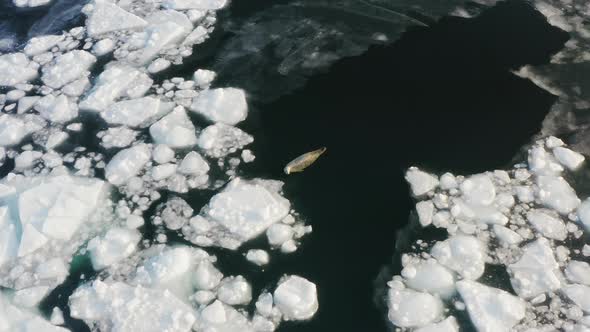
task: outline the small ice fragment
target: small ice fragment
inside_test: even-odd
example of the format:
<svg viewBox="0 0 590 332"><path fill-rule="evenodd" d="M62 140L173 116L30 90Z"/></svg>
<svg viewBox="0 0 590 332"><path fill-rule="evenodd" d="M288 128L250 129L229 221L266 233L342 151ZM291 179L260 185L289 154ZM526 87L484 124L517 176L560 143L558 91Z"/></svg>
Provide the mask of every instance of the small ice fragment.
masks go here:
<svg viewBox="0 0 590 332"><path fill-rule="evenodd" d="M158 165L151 169L151 173L152 177L155 181L159 181L167 178L171 176L176 172L177 166L177 165L169 163Z"/></svg>
<svg viewBox="0 0 590 332"><path fill-rule="evenodd" d="M109 53L113 50L115 46L115 42L111 39L107 38L100 40L93 45L92 51L95 55L99 57Z"/></svg>
<svg viewBox="0 0 590 332"><path fill-rule="evenodd" d="M89 36L94 37L109 32L123 30L127 30L143 28L147 25L147 22L141 18L133 14L128 12L111 2L102 0L97 0L92 3L91 11L85 14L88 16L86 23Z"/></svg>
<svg viewBox="0 0 590 332"><path fill-rule="evenodd" d="M567 235L567 230L565 225L563 221L557 217L552 216L549 212L541 209L537 209L531 211L527 213L527 220L532 224L534 228L546 237L553 239L562 241L566 239Z"/></svg>
<svg viewBox="0 0 590 332"><path fill-rule="evenodd" d="M70 121L78 116L78 108L76 104L66 96L62 94L55 98L53 95L48 95L40 99L35 106L35 108L40 114L44 118L54 123L64 123Z"/></svg>
<svg viewBox="0 0 590 332"><path fill-rule="evenodd" d="M584 284L585 285L590 286L590 264L581 261L571 260L565 270L565 274L570 281L574 283Z"/></svg>
<svg viewBox="0 0 590 332"><path fill-rule="evenodd" d="M96 61L96 57L88 52L81 50L76 50L64 54L57 57L52 64L43 67L42 72L42 80L44 84L54 89L58 89L71 82L78 79L86 74L90 68Z"/></svg>
<svg viewBox="0 0 590 332"><path fill-rule="evenodd" d="M63 313L58 307L54 307L51 314L50 319L51 324L56 325L63 325L65 322L64 318Z"/></svg>
<svg viewBox="0 0 590 332"><path fill-rule="evenodd" d="M116 154L107 165L105 169L105 176L109 182L115 185L120 185L124 183L129 179L139 173L151 157L150 148L145 144L139 144L135 146L121 151Z"/></svg>
<svg viewBox="0 0 590 332"><path fill-rule="evenodd" d="M271 225L267 230L266 233L270 246L279 246L289 240L293 239L293 230L290 226L280 223Z"/></svg>
<svg viewBox="0 0 590 332"><path fill-rule="evenodd" d="M533 298L543 293L550 292L560 288L561 287L559 267L554 257L549 241L543 237L529 244L524 247L524 252L520 260L508 266L508 270L511 275L511 283L516 293L521 297L527 299Z"/></svg>
<svg viewBox="0 0 590 332"><path fill-rule="evenodd" d="M246 149L242 151L241 156L242 160L246 163L249 163L254 161L255 159L255 157L251 150L247 149Z"/></svg>
<svg viewBox="0 0 590 332"><path fill-rule="evenodd" d="M22 53L12 53L8 54L0 55L0 86L13 86L20 83L26 83L38 77L38 65L28 59L26 55Z"/></svg>
<svg viewBox="0 0 590 332"><path fill-rule="evenodd" d="M475 280L479 278L484 273L485 265L485 249L479 240L475 237L463 235L456 235L442 242L437 242L433 247L431 251L432 256L436 258L443 265L457 272L466 279Z"/></svg>
<svg viewBox="0 0 590 332"><path fill-rule="evenodd" d="M127 228L132 229L136 229L144 225L144 219L140 216L134 215L132 214L128 216L126 220L126 224Z"/></svg>
<svg viewBox="0 0 590 332"><path fill-rule="evenodd" d="M218 88L203 91L194 99L190 109L203 115L214 122L221 122L230 125L234 125L246 119L248 110L245 94L243 90L234 88Z"/></svg>
<svg viewBox="0 0 590 332"><path fill-rule="evenodd" d="M562 147L557 147L553 149L553 153L556 159L564 166L570 170L575 171L581 166L585 159L586 158L582 155L569 149Z"/></svg>
<svg viewBox="0 0 590 332"><path fill-rule="evenodd" d="M252 297L252 290L250 285L241 275L236 277L229 277L222 280L217 291L217 296L219 300L229 305L243 305L247 304L251 301Z"/></svg>
<svg viewBox="0 0 590 332"><path fill-rule="evenodd" d="M429 201L422 201L417 203L416 206L416 210L418 215L418 219L423 228L431 224L432 222L433 215L434 211L434 205L431 200L427 200Z"/></svg>
<svg viewBox="0 0 590 332"><path fill-rule="evenodd" d="M119 124L131 127L138 127L161 114L164 113L161 107L159 99L151 97L143 97L143 98L121 101L109 106L105 111L101 113L102 118L109 124Z"/></svg>
<svg viewBox="0 0 590 332"><path fill-rule="evenodd" d="M181 173L189 175L205 175L209 170L209 165L201 155L198 152L192 151L185 156L180 165L178 169Z"/></svg>
<svg viewBox="0 0 590 332"><path fill-rule="evenodd" d="M590 312L590 287L583 285L576 284L572 285L564 286L564 291L567 296L577 305L585 312Z"/></svg>
<svg viewBox="0 0 590 332"><path fill-rule="evenodd" d="M405 178L409 183L411 187L414 196L420 196L425 194L435 189L439 185L439 181L435 176L422 171L415 167L411 167L406 173Z"/></svg>
<svg viewBox="0 0 590 332"><path fill-rule="evenodd" d="M170 162L174 157L174 152L171 148L166 145L162 144L157 144L153 151L153 160L160 164L164 164Z"/></svg>
<svg viewBox="0 0 590 332"><path fill-rule="evenodd" d="M536 180L537 186L536 191L536 195L542 204L560 213L565 215L573 211L580 205L580 201L572 187L567 183L563 177L547 176L538 176Z"/></svg>
<svg viewBox="0 0 590 332"><path fill-rule="evenodd" d="M514 245L518 244L523 241L523 238L517 233L506 227L499 225L494 225L493 230L496 236L503 245L506 246Z"/></svg>
<svg viewBox="0 0 590 332"><path fill-rule="evenodd" d="M297 276L289 276L281 280L274 292L274 302L279 310L281 311L285 320L306 320L311 318L316 312L318 308L318 304L316 286L312 283L304 278Z"/></svg>
<svg viewBox="0 0 590 332"><path fill-rule="evenodd" d="M267 251L259 249L252 249L247 252L246 257L247 260L259 266L262 266L268 264L270 259Z"/></svg>
<svg viewBox="0 0 590 332"><path fill-rule="evenodd" d="M435 261L432 260L428 261L424 261L417 264L406 266L402 271L402 275L406 280L406 284L408 287L418 291L426 292L432 294L437 294L444 298L450 297L455 291L455 279L453 273L443 266ZM407 273L405 272L412 269L412 273Z"/></svg>
<svg viewBox="0 0 590 332"><path fill-rule="evenodd" d="M149 130L152 137L157 144L165 144L172 148L182 148L194 145L197 143L197 138L195 132L195 128L183 107L177 106L173 111L151 126Z"/></svg>
<svg viewBox="0 0 590 332"><path fill-rule="evenodd" d="M395 325L402 328L409 327L422 327L432 323L443 314L443 305L440 299L427 293L420 292L409 289L390 288L388 292L388 319Z"/></svg>
<svg viewBox="0 0 590 332"><path fill-rule="evenodd" d="M89 242L87 248L90 254L92 264L95 270L99 270L112 265L131 255L136 249L141 237L140 233L134 230L123 228L112 228L103 237L96 237Z"/></svg>
<svg viewBox="0 0 590 332"><path fill-rule="evenodd" d="M203 88L209 86L211 82L215 79L216 75L217 74L213 71L201 69L199 69L193 74L193 79L198 86Z"/></svg>
<svg viewBox="0 0 590 332"><path fill-rule="evenodd" d="M170 67L172 63L168 60L161 58L156 58L148 67L148 72L153 74L164 70Z"/></svg>
<svg viewBox="0 0 590 332"><path fill-rule="evenodd" d="M482 332L489 331L508 331L525 317L525 302L521 299L505 291L483 285L473 281L464 280L457 283L457 289L465 304L472 322L478 331Z"/></svg>

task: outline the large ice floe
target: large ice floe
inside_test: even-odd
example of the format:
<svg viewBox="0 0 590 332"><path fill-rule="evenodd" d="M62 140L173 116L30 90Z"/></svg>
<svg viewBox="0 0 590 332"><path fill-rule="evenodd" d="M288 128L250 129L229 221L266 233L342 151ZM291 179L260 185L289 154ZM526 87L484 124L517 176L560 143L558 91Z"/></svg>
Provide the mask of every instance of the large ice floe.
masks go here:
<svg viewBox="0 0 590 332"><path fill-rule="evenodd" d="M449 238L440 240L415 240L410 251L401 255L402 271L388 282L387 304L389 321L402 330L412 329L416 331L454 331L474 329L481 332L504 331L587 331L590 318L588 275L590 269L587 245L589 199L581 200L567 181L584 166L584 156L570 149L558 138L548 137L535 142L528 150L528 160L509 170L498 170L467 176L459 176L448 173L437 176L413 167L406 172L406 179L416 200L415 227L443 229ZM504 270L508 281L498 273L498 269Z"/></svg>
<svg viewBox="0 0 590 332"><path fill-rule="evenodd" d="M286 275L257 290L243 275L225 275L210 247L218 247L219 259L232 255L260 266L272 264L270 251L287 254L297 250L299 239L312 230L296 213L277 180L250 178L239 169L240 163L256 159L251 150L243 150L255 138L236 126L248 116L247 94L235 87L211 87L217 74L210 70L194 68L190 78L175 77L164 79L155 74L180 64L213 32L217 12L229 3L224 0L92 0L81 9L78 5L67 9L85 17L85 25L51 35L38 34L12 53L0 55L0 160L5 175L0 184L0 331L68 331L73 318L84 321L92 331L274 331L283 320L305 321L313 317L319 306L315 283L298 275ZM267 247L242 249L242 244L259 237L266 238ZM44 0L13 1L16 6L33 7L50 3ZM211 191L212 197L204 206L190 198ZM572 266L572 273L579 273L581 266ZM53 306L48 313L45 302Z"/></svg>

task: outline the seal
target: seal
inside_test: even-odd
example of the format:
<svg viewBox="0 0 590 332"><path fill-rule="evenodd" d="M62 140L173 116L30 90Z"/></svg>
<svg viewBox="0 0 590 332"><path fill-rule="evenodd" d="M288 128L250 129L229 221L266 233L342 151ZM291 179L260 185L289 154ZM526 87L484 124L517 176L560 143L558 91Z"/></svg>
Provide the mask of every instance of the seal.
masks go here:
<svg viewBox="0 0 590 332"><path fill-rule="evenodd" d="M326 147L322 147L322 148L306 153L296 158L287 164L284 169L285 174L288 174L297 172L301 172L315 162L327 149Z"/></svg>

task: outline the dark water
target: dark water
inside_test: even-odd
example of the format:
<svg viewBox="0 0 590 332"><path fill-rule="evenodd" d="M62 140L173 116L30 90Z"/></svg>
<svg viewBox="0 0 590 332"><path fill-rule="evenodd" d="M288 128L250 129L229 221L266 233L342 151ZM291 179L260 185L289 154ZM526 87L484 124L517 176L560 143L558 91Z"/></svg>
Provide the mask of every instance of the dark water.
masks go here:
<svg viewBox="0 0 590 332"><path fill-rule="evenodd" d="M540 129L541 122L556 98L527 81L513 75L509 71L525 64L540 64L548 61L549 56L561 48L568 35L546 24L545 18L521 2L508 2L491 9L476 19L445 18L430 28L413 28L392 45L373 47L364 55L340 61L326 73L312 77L305 87L270 104L257 105L257 112L245 128L257 136L253 148L257 157L256 162L243 170L246 175L284 179L287 195L313 226L314 231L297 253L271 265L270 272L300 273L319 285L320 309L313 321L304 325L286 325L283 331L386 331L384 313L378 309L373 300L375 289L374 281L382 266L393 258L396 231L406 224L412 204L402 171L409 165L420 165L432 170L471 173L505 166L525 143ZM298 154L324 145L329 149L319 162L303 173L287 177L281 174L282 166Z"/></svg>
<svg viewBox="0 0 590 332"><path fill-rule="evenodd" d="M430 170L472 173L505 166L519 150L540 129L541 121L557 98L509 72L525 64L543 64L567 42L567 34L547 24L545 18L523 2L510 1L491 8L475 19L444 18L428 27L411 28L394 44L383 46L373 46L365 54L339 61L327 71L314 75L300 88L271 102L265 102L259 91L250 91L250 117L241 127L257 139L251 147L257 157L255 163L242 165L241 176L280 179L284 181L286 195L314 229L296 253L289 255L273 254L271 264L263 271L253 267L240 254L248 249L266 246L264 238L248 243L239 253L211 250L220 257L219 266L226 274L242 274L253 283L256 290L272 286L284 274L299 274L318 284L320 308L313 321L301 324L285 323L280 331L386 331L388 327L376 290L375 280L384 266L394 258L396 232L406 225L413 205L402 173L410 165L418 165ZM224 45L232 32L220 30L182 67L165 72L165 76L188 76L197 68L213 68L215 63L215 50ZM65 309L68 297L78 284L80 275L94 276L88 261L82 256L75 262L71 277L42 303L42 309L47 315L56 304ZM317 163L301 174L286 176L281 172L284 164L299 154L325 145L329 149ZM224 15L246 18L271 5L288 1L236 0ZM197 210L206 203L213 192L203 191L186 197ZM230 71L222 73L216 84L222 86L234 81ZM83 323L68 319L69 327L76 331L87 330Z"/></svg>

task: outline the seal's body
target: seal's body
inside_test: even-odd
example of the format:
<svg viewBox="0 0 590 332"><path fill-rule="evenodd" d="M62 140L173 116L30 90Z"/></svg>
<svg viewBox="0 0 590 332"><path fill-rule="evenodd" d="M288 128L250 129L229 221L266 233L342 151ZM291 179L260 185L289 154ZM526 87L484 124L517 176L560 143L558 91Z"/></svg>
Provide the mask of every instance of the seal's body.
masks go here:
<svg viewBox="0 0 590 332"><path fill-rule="evenodd" d="M327 149L323 146L322 148L306 153L296 158L290 162L285 166L284 171L287 174L298 172L302 172L306 168L316 161Z"/></svg>

